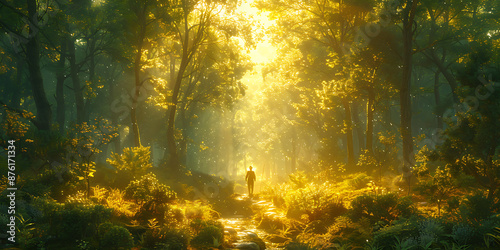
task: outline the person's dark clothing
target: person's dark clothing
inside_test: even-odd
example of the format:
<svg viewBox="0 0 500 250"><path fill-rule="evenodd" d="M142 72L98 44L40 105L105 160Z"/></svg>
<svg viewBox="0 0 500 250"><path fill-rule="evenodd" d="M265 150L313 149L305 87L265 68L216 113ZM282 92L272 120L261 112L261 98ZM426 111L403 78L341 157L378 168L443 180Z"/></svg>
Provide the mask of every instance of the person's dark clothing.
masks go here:
<svg viewBox="0 0 500 250"><path fill-rule="evenodd" d="M247 182L249 194L251 196L253 195L254 183L256 179L255 172L251 170L247 172L245 179Z"/></svg>

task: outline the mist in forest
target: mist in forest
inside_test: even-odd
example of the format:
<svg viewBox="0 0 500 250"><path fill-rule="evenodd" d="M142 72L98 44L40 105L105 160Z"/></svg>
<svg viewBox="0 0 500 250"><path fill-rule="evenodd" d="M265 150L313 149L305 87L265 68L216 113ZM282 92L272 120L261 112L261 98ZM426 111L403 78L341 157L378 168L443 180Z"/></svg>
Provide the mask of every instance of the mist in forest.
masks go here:
<svg viewBox="0 0 500 250"><path fill-rule="evenodd" d="M0 247L14 249L316 249L497 249L500 245L500 1L496 0L314 0L24 0L0 0L0 157Z"/></svg>

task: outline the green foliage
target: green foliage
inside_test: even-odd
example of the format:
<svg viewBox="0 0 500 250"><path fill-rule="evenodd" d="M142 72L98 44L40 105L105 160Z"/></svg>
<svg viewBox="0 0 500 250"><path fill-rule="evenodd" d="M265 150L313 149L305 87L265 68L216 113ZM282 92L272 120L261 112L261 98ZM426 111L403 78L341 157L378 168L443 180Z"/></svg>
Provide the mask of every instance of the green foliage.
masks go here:
<svg viewBox="0 0 500 250"><path fill-rule="evenodd" d="M498 129L500 125L500 99L499 88L491 81L495 72L490 71L491 75L483 72L487 64L492 63L489 53L485 53L485 48L492 45L487 42L480 46L475 42L472 47L476 47L470 53L470 61L467 62L460 71L459 79L463 86L460 90L461 97L466 100L471 99L476 102L473 107L462 107L457 113L458 121L450 123L448 128L445 132L444 142L438 147L439 159L448 164L457 173L462 172L475 178L476 182L489 191L488 197L492 199L499 186L500 162L498 155L498 149L500 145L500 133Z"/></svg>
<svg viewBox="0 0 500 250"><path fill-rule="evenodd" d="M159 203L163 203L170 202L176 199L176 193L170 189L171 188L159 182L156 177L153 173L149 173L142 176L140 179L131 181L125 190L125 198L132 199L140 204L143 204L149 201L154 201Z"/></svg>
<svg viewBox="0 0 500 250"><path fill-rule="evenodd" d="M318 248L313 247L308 244L303 243L291 242L287 244L284 249L287 250L315 250Z"/></svg>
<svg viewBox="0 0 500 250"><path fill-rule="evenodd" d="M458 213L458 210L460 205L460 201L459 197L453 197L448 200L447 199L447 204L446 211L450 214Z"/></svg>
<svg viewBox="0 0 500 250"><path fill-rule="evenodd" d="M374 233L374 240L373 244L385 248L389 248L399 243L399 245L404 242L408 239L413 239L419 235L419 229L418 218L414 217L408 219L403 219L394 221L392 225L384 227Z"/></svg>
<svg viewBox="0 0 500 250"><path fill-rule="evenodd" d="M127 229L123 227L115 225L109 222L107 222L100 225L98 229L99 235L99 244L102 249L131 249L134 245L133 237Z"/></svg>
<svg viewBox="0 0 500 250"><path fill-rule="evenodd" d="M18 242L19 242L23 249L37 249L45 246L45 242L47 238L47 236L44 231L44 227L40 225L35 225L33 218L30 218L18 212L20 212L18 209L16 217L15 215L17 221L16 226L18 231L16 237Z"/></svg>
<svg viewBox="0 0 500 250"><path fill-rule="evenodd" d="M474 237L475 233L475 229L471 226L467 224L458 224L453 227L452 234L452 239L460 245L465 245L471 243Z"/></svg>
<svg viewBox="0 0 500 250"><path fill-rule="evenodd" d="M455 188L454 179L451 173L450 168L446 167L438 167L432 172L427 168L426 163L424 163L417 168L417 174L420 178L419 181L414 189L418 192L426 196L432 202L438 204L438 215L440 215L441 205L444 202L449 198Z"/></svg>
<svg viewBox="0 0 500 250"><path fill-rule="evenodd" d="M356 197L351 203L352 208L349 213L350 218L355 222L363 218L368 218L372 225L378 222L380 222L387 224L399 218L408 218L416 213L416 210L413 206L412 202L407 198L399 198L393 193L376 196L366 195Z"/></svg>
<svg viewBox="0 0 500 250"><path fill-rule="evenodd" d="M155 219L162 223L165 221L165 214L168 210L167 204L175 200L177 195L176 193L167 186L163 184L159 183L155 175L151 173L149 173L139 178L141 179L131 181L125 190L125 198L133 200L140 205L140 208L136 215L137 218L143 222L154 218Z"/></svg>
<svg viewBox="0 0 500 250"><path fill-rule="evenodd" d="M498 231L496 230L500 225L500 219L496 216L492 217L475 224L476 232L475 236L474 241L475 244L480 245L485 243L490 245L493 246L500 247L500 242L491 242L494 240L490 240L491 235L492 236L497 235Z"/></svg>
<svg viewBox="0 0 500 250"><path fill-rule="evenodd" d="M198 234L205 228L211 226L222 228L223 228L222 224L220 222L213 220L209 220L195 219L191 221L189 225L194 234Z"/></svg>
<svg viewBox="0 0 500 250"><path fill-rule="evenodd" d="M371 177L364 173L361 173L354 175L353 178L348 180L349 185L354 189L361 189L366 187L367 185L372 179Z"/></svg>
<svg viewBox="0 0 500 250"><path fill-rule="evenodd" d="M357 164L357 166L360 170L365 171L369 171L377 169L379 169L379 168L381 164L374 156L370 151L366 150L364 150L360 155Z"/></svg>
<svg viewBox="0 0 500 250"><path fill-rule="evenodd" d="M185 201L187 202L182 205L183 206L179 205L177 207L182 209L184 212L185 217L190 220L211 220L216 218L217 216L217 211L214 210L210 205L205 203L198 200L199 201Z"/></svg>
<svg viewBox="0 0 500 250"><path fill-rule="evenodd" d="M223 242L224 235L223 232L223 228L221 227L216 226L212 225L208 225L200 230L200 232L192 239L191 244L191 245L197 249L207 249L216 248L220 247Z"/></svg>
<svg viewBox="0 0 500 250"><path fill-rule="evenodd" d="M45 220L49 222L50 226L50 231L52 235L57 236L60 240L68 242L73 242L78 239L84 239L93 237L97 235L98 225L106 221L110 218L112 210L101 205L79 204L70 204L59 205L59 204L47 206L51 210L45 211Z"/></svg>
<svg viewBox="0 0 500 250"><path fill-rule="evenodd" d="M65 163L69 168L70 172L76 175L79 181L83 181L85 188L86 186L87 199L90 194L90 178L93 178L96 171L96 166L95 159L100 152L101 146L109 143L118 136L115 128L109 124L111 123L104 119L95 119L94 123L88 123L86 122L72 126L70 130L66 133L69 139L68 144L69 154L65 156Z"/></svg>
<svg viewBox="0 0 500 250"><path fill-rule="evenodd" d="M396 237L396 241L393 247L393 249L400 250L408 250L417 246L417 244L413 238L403 239L405 240L400 240L400 238Z"/></svg>
<svg viewBox="0 0 500 250"><path fill-rule="evenodd" d="M473 221L478 221L490 218L494 211L494 203L492 199L489 199L481 194L476 194L471 196L467 196L467 197L463 203L463 207L461 207L461 213L465 215L468 220Z"/></svg>
<svg viewBox="0 0 500 250"><path fill-rule="evenodd" d="M306 174L302 171L298 171L289 175L290 183L291 183L293 188L295 189L304 188L309 182L309 180Z"/></svg>
<svg viewBox="0 0 500 250"><path fill-rule="evenodd" d="M326 215L331 219L344 213L346 209L343 204L338 198L337 194L332 193L327 183L320 185L313 183L309 183L303 188L289 191L289 192L284 198L287 210L287 215L299 219L305 214L307 215L309 221L320 220L324 220Z"/></svg>
<svg viewBox="0 0 500 250"><path fill-rule="evenodd" d="M136 178L143 175L152 167L151 160L151 154L150 147L140 146L142 147L132 147L124 148L122 154L112 153L110 157L107 161L109 164L119 170L128 172L132 177Z"/></svg>
<svg viewBox="0 0 500 250"><path fill-rule="evenodd" d="M419 237L417 238L419 245L425 249L428 249L430 246L439 242L444 233L444 228L440 223L435 220L431 219L429 219L422 221L419 225Z"/></svg>
<svg viewBox="0 0 500 250"><path fill-rule="evenodd" d="M185 230L166 227L162 227L160 228L154 228L150 229L142 236L143 242L143 246L148 249L162 249L183 250L187 249L190 236Z"/></svg>
<svg viewBox="0 0 500 250"><path fill-rule="evenodd" d="M260 214L256 216L257 220L259 221L257 227L259 229L264 230L269 233L274 233L278 232L284 228L286 227L285 221L281 218L279 218L272 216L267 216L264 214Z"/></svg>
<svg viewBox="0 0 500 250"><path fill-rule="evenodd" d="M6 148L8 144L8 140L15 139L19 140L21 139L26 140L25 135L27 134L30 127L26 120L28 118L32 118L33 114L27 111L22 110L24 111L20 114L5 108L3 104L0 107L1 111L0 116L1 114L0 128L3 130L0 134L0 145L5 148Z"/></svg>

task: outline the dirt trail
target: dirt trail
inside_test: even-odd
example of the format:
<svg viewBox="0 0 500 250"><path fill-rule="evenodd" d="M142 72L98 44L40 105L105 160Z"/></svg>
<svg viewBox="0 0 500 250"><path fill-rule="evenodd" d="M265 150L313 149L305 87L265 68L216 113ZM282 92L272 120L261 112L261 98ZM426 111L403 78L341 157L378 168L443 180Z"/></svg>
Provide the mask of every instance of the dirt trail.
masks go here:
<svg viewBox="0 0 500 250"><path fill-rule="evenodd" d="M266 240L268 234L263 230L257 228L259 222L252 220L251 216L245 216L237 214L229 218L228 217L219 219L219 220L224 226L224 232L226 238L234 248L262 250L262 246L258 249L253 248L250 246L245 246L246 243L259 241L260 238L265 243L266 249L282 249L276 243L272 243ZM243 195L236 198L243 200L252 200L252 207L262 211L266 214L276 214L276 209L272 202L257 198L251 199L247 195Z"/></svg>

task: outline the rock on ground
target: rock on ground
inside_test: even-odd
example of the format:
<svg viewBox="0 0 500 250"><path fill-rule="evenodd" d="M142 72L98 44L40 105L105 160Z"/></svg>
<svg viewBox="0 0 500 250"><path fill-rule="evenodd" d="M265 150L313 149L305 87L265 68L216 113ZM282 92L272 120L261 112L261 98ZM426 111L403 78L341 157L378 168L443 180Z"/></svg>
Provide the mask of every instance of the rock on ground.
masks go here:
<svg viewBox="0 0 500 250"><path fill-rule="evenodd" d="M245 243L241 243L235 246L235 249L250 250L260 250L260 248L256 243L252 242L243 242Z"/></svg>

